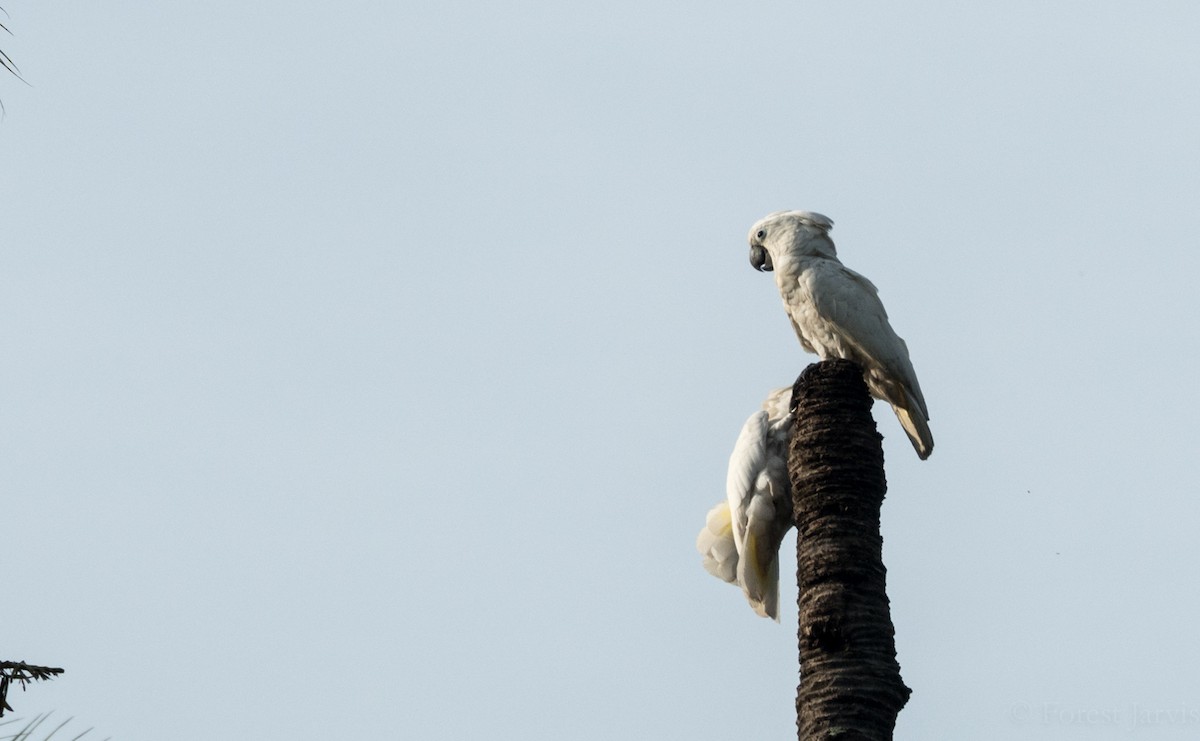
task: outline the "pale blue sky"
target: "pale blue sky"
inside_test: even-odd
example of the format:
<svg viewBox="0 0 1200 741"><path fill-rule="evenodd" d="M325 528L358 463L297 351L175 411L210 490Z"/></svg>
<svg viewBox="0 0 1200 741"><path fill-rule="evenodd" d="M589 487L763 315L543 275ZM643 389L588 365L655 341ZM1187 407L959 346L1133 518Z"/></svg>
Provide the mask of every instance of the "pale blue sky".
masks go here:
<svg viewBox="0 0 1200 741"><path fill-rule="evenodd" d="M897 739L1186 739L1200 731L1197 436L1200 328L1193 281L1200 272L1200 5L1190 2L948 3L624 3L573 7L561 3L113 4L3 0L14 36L2 40L31 85L0 76L6 115L0 123L0 485L4 613L0 657L65 666L66 676L10 698L21 716L52 709L124 741L232 738L559 739L794 738L795 606L786 553L782 626L755 617L736 590L703 573L692 543L708 509L722 497L727 455L746 415L811 362L793 337L772 279L748 266L745 231L766 212L802 207L831 215L842 260L875 282L921 378L938 448L920 463L888 408L877 408L890 488L882 522L900 665L914 693L897 726Z"/></svg>

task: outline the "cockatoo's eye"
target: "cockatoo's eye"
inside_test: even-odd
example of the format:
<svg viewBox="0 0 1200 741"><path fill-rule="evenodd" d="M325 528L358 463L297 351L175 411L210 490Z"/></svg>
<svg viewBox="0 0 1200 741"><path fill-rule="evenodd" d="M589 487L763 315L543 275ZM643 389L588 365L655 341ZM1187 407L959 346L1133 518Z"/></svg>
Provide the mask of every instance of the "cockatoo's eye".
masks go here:
<svg viewBox="0 0 1200 741"><path fill-rule="evenodd" d="M765 238L766 234L765 230L759 230L756 235L756 238L761 240Z"/></svg>

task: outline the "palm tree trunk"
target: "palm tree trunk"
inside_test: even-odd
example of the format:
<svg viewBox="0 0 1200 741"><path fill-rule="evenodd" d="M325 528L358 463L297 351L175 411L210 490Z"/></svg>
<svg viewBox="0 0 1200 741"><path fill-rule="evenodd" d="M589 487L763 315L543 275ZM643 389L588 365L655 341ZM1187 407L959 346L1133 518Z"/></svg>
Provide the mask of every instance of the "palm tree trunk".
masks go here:
<svg viewBox="0 0 1200 741"><path fill-rule="evenodd" d="M799 740L878 741L892 739L896 718L911 693L900 677L881 555L880 511L886 488L881 440L870 412L872 403L859 365L845 360L829 360L808 366L796 382L792 398L797 417L788 456L798 539L799 631L798 635L801 676L796 703Z"/></svg>

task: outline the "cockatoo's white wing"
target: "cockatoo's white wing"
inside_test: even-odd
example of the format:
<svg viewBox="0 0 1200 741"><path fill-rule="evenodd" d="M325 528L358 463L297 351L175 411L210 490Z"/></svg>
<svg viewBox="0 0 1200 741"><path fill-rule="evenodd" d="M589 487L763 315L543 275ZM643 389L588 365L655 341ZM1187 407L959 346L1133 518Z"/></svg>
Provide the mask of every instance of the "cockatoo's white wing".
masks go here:
<svg viewBox="0 0 1200 741"><path fill-rule="evenodd" d="M726 487L727 502L731 512L734 540L739 554L745 553L743 540L746 529L747 509L758 488L760 475L767 467L769 418L766 411L757 411L744 424L729 460Z"/></svg>
<svg viewBox="0 0 1200 741"><path fill-rule="evenodd" d="M810 303L801 300L788 307L800 331L809 332L809 340L827 352L819 352L823 357L834 356L854 360L864 367L869 388L874 395L889 402L921 458L926 458L934 445L928 425L928 411L905 343L892 328L875 286L865 277L833 260L816 260L801 275L802 290L794 294L801 299L806 293Z"/></svg>
<svg viewBox="0 0 1200 741"><path fill-rule="evenodd" d="M751 607L760 615L778 620L778 553L780 544L792 521L792 508L787 466L787 449L792 420L789 408L791 388L783 388L772 393L764 404L764 410L754 413L744 424L730 458L727 476L727 501L710 510L706 523L697 540L697 547L703 556L706 570L718 577L741 585Z"/></svg>
<svg viewBox="0 0 1200 741"><path fill-rule="evenodd" d="M793 418L789 412L782 419L770 420L765 433L765 458L748 499L743 498L744 526L737 576L749 603L759 615L778 620L779 549L783 538L793 523L791 489L787 464L789 439ZM736 533L738 520L735 515L734 526Z"/></svg>

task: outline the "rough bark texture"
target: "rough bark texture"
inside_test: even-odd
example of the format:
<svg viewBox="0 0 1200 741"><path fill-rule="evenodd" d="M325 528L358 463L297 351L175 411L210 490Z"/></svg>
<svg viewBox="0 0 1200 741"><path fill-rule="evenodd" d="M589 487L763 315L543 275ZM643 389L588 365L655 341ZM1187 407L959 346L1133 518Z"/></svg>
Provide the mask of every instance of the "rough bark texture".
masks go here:
<svg viewBox="0 0 1200 741"><path fill-rule="evenodd" d="M797 695L797 727L800 741L876 741L892 739L896 718L911 693L900 677L881 555L880 511L886 488L881 440L870 412L872 403L859 365L846 360L830 360L808 366L796 382L792 402L797 415L789 453L789 469L793 490L795 524L798 532L799 644L801 679Z"/></svg>

